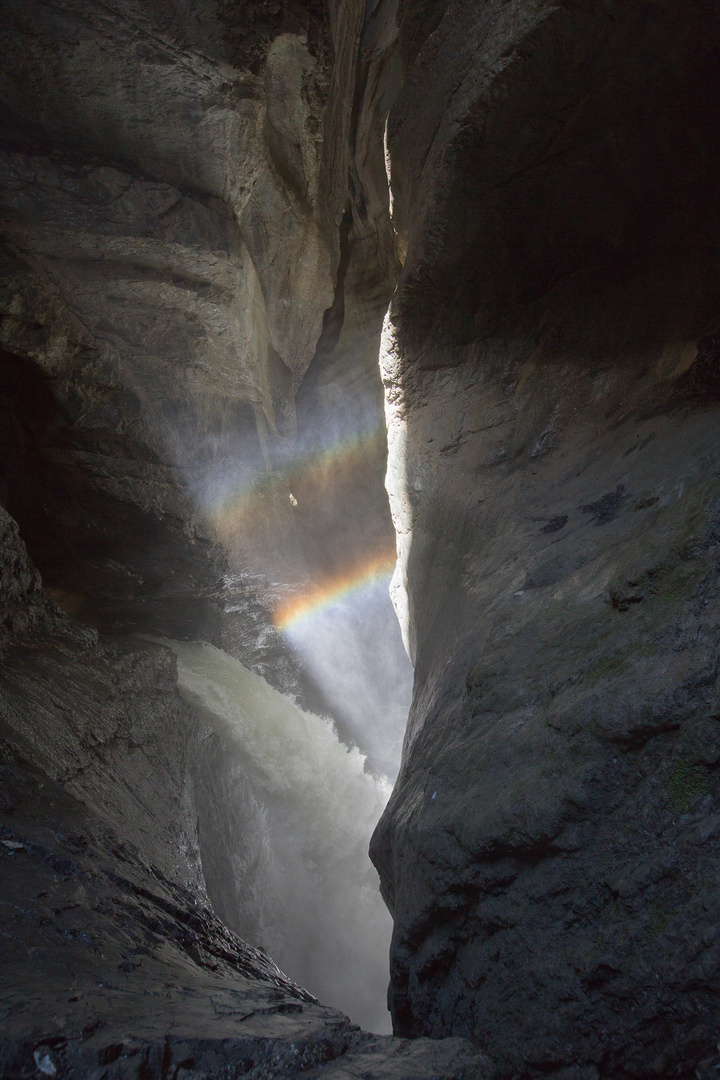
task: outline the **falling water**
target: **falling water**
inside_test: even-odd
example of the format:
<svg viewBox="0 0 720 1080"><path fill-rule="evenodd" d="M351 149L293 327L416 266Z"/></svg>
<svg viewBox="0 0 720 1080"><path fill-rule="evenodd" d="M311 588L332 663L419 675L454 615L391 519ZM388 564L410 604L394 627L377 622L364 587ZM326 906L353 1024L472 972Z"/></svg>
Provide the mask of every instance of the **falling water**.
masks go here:
<svg viewBox="0 0 720 1080"><path fill-rule="evenodd" d="M250 782L263 821L263 848L255 873L260 875L264 910L252 944L263 945L287 974L324 1002L339 1008L363 1026L381 1034L391 1029L385 1004L391 920L379 893L377 875L366 853L370 836L390 794L390 783L366 773L363 754L342 744L330 721L306 712L231 657L212 646L167 641L178 657L179 689L218 734ZM257 882L246 882L248 888L257 888Z"/></svg>
<svg viewBox="0 0 720 1080"><path fill-rule="evenodd" d="M322 691L345 740L361 747L372 770L393 778L397 776L412 690L412 667L403 646L397 619L388 594L390 573L375 580L361 580L349 595L338 596L332 603L319 602L312 606L312 594L304 614L282 627L284 638Z"/></svg>

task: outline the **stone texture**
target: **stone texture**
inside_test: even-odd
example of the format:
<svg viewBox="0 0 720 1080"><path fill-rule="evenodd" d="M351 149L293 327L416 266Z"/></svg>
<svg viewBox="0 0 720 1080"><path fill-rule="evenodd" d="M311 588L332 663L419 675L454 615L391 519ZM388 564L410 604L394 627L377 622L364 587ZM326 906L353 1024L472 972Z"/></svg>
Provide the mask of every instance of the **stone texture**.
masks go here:
<svg viewBox="0 0 720 1080"><path fill-rule="evenodd" d="M3 984L0 999L0 1070L10 1080L40 1075L68 1078L103 1076L115 1078L175 1076L189 1078L242 1077L342 1076L443 1078L492 1077L489 1062L462 1040L419 1044L365 1035L337 1011L324 1007L284 977L268 957L231 934L196 896L166 877L56 782L17 755L3 739L0 772L3 823L0 827L1 890L3 907L9 911L3 946ZM307 1069L337 1061L329 1070Z"/></svg>
<svg viewBox="0 0 720 1080"><path fill-rule="evenodd" d="M232 776L233 799L223 802L223 748L178 695L175 658L167 648L135 639L109 638L68 618L48 601L10 517L2 510L2 563L9 587L3 594L3 623L14 631L0 662L0 886L2 982L0 993L0 1073L9 1080L38 1076L138 1078L183 1077L294 1077L332 1061L332 1076L458 1080L494 1075L490 1061L464 1039L414 1043L369 1035L287 979L263 950L251 947L226 928L209 903L208 892L229 922L241 898L222 896L232 878L222 860L250 851L262 833L247 799L243 819L233 819L243 775ZM217 851L217 843L239 827L243 838L232 852ZM24 601L24 621L13 619L19 600ZM244 905L263 899L249 889Z"/></svg>
<svg viewBox="0 0 720 1080"><path fill-rule="evenodd" d="M228 922L262 901L227 889L228 864L251 859L256 836L251 799L228 821L222 787L243 788L236 774L213 786L224 751L178 699L169 654L122 636L140 629L219 643L286 691L313 692L270 624L273 603L347 557L393 543L379 480L386 461L375 360L382 313L395 287L382 348L390 452L387 477L400 558L393 589L417 679L401 774L372 848L395 919L391 999L400 1036L474 1036L490 1054L500 1077L714 1076L719 1060L716 865L718 853L718 379L717 170L720 10L714 1L444 0L267 4L138 0L5 3L0 122L0 496L10 516L0 515L2 607L3 845L8 986L2 1058L8 1076L168 1075L488 1076L492 1066L465 1043L373 1040L316 1003L225 929L209 909L206 888ZM325 476L298 475L287 462L366 435L368 454L329 489Z"/></svg>
<svg viewBox="0 0 720 1080"><path fill-rule="evenodd" d="M224 619L217 589L229 562L246 611L275 602L263 577L278 587L302 583L307 572L298 544L282 466L295 438L294 394L316 350L326 310L333 305L340 254L340 223L346 208L352 106L363 5L347 3L330 16L324 6L274 5L272 12L208 1L191 11L183 4L124 3L116 6L80 2L60 5L5 4L6 48L0 86L3 105L0 216L3 241L0 342L10 354L37 364L46 377L42 387L60 409L64 430L43 431L42 458L67 503L74 483L106 503L97 531L118 533L118 551L86 552L67 542L62 561L50 551L57 538L51 499L44 516L24 476L10 476L10 506L49 585L81 596L83 605L106 628L180 629L237 645L239 619ZM389 291L387 258L372 271L384 290L374 316L377 329ZM236 505L250 491L253 513ZM147 548L155 552L154 576L149 573Z"/></svg>
<svg viewBox="0 0 720 1080"><path fill-rule="evenodd" d="M3 117L0 126L0 375L6 401L0 424L4 497L46 582L66 609L108 632L148 631L209 639L320 710L328 705L294 663L272 625L272 611L282 595L334 570L338 547L348 547L347 561L369 547L392 549L392 530L381 485L386 453L376 355L380 325L399 267L395 233L390 225L382 137L396 64L394 21L383 7L363 24L363 3L242 5L206 0L200 5L125 2L112 6L81 0L69 4L4 4L6 50L0 78ZM329 495L316 480L299 477L293 461L373 430L363 463L335 481ZM328 507L343 536L328 536ZM298 514L289 501L294 487L300 490ZM301 389L299 432L294 398Z"/></svg>
<svg viewBox="0 0 720 1080"><path fill-rule="evenodd" d="M52 617L52 609L43 590L40 575L30 562L16 523L4 509L0 506L0 550L4 554L0 566L0 649L17 636L21 636L48 622Z"/></svg>
<svg viewBox="0 0 720 1080"><path fill-rule="evenodd" d="M716 1067L720 1009L713 864L717 858L718 668L718 458L715 330L720 311L715 263L720 231L712 183L719 14L717 6L510 3L432 4L399 22L406 81L387 125L396 221L407 238L408 255L386 325L383 358L390 446L388 481L401 555L393 589L417 672L400 778L372 845L394 921L391 999L398 1034L472 1034L489 1050L502 1076L709 1076Z"/></svg>
<svg viewBox="0 0 720 1080"><path fill-rule="evenodd" d="M125 636L137 630L212 641L320 710L325 703L285 648L272 623L272 608L285 591L328 569L321 550L331 548L307 490L301 500L315 531L298 529L289 498L297 428L295 398L311 363L298 441L303 449L343 398L342 437L375 428L370 467L346 479L347 539L393 540L381 483L385 453L376 342L398 265L379 139L385 116L380 74L393 36L362 47L364 4L119 3L4 3L0 138L0 497L31 553L28 559L13 521L2 511L3 624L0 702L6 761L4 910L9 946L4 959L3 1075L226 1075L281 1076L337 1057L368 1075L465 1076L482 1060L465 1044L411 1046L360 1034L345 1018L316 1004L217 920L248 926L261 915L262 889L251 877L263 826L240 769L228 767L226 748L177 696L174 661L164 648ZM359 482L376 506L357 504ZM313 379L326 389L308 394Z"/></svg>

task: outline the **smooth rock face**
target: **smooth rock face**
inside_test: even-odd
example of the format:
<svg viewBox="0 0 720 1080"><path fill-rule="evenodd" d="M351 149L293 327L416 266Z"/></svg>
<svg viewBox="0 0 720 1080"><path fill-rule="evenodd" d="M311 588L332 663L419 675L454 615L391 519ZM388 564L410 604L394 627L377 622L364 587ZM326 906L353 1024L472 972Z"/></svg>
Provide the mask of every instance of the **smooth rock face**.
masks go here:
<svg viewBox="0 0 720 1080"><path fill-rule="evenodd" d="M393 549L392 529L382 488L386 453L376 352L382 319L400 265L390 220L382 140L391 82L395 24L385 16L363 23L364 4L273 4L124 2L112 7L83 0L69 4L3 4L5 47L0 75L0 385L2 389L0 490L47 585L65 609L107 633L142 631L209 640L319 709L327 708L286 650L272 623L273 606L312 575L333 573L337 547ZM345 439L375 433L362 465L331 488L343 537L327 536L328 494L296 475L295 458L323 450L329 432Z"/></svg>
<svg viewBox="0 0 720 1080"><path fill-rule="evenodd" d="M429 4L399 32L408 73L387 127L396 220L407 236L408 256L386 325L383 358L390 451L388 482L401 556L393 587L417 674L400 778L371 847L395 921L391 999L398 1034L470 1034L481 1040L504 1076L709 1076L718 1064L720 989L714 866L719 855L718 558L718 289L715 265L720 226L710 177L716 169L719 25L717 5L491 4Z"/></svg>
<svg viewBox="0 0 720 1080"><path fill-rule="evenodd" d="M186 4L124 3L114 8L84 2L58 5L6 3L4 10L5 51L0 86L3 109L0 161L0 213L3 248L0 291L2 376L14 405L5 421L20 432L25 454L17 453L17 430L2 439L15 449L2 477L9 506L46 581L102 629L183 632L226 643L272 670L283 666L279 641L261 649L234 626L270 599L262 575L281 587L302 582L305 572L285 482L266 473L284 460L295 436L294 393L314 355L326 310L333 305L340 252L339 227L347 199L348 138L362 5L349 5L331 26L325 7L287 4L265 14L222 3ZM253 513L240 513L236 503L254 491ZM15 389L22 360L21 383L34 377L38 391ZM221 588L228 574L240 601ZM292 687L293 674L285 670L276 680ZM45 410L28 424L38 400Z"/></svg>

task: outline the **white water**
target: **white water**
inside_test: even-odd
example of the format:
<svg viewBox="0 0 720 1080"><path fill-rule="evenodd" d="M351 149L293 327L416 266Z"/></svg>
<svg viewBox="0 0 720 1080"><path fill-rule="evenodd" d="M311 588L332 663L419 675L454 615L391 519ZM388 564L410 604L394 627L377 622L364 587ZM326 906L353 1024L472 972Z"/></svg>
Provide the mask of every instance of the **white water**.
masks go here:
<svg viewBox="0 0 720 1080"><path fill-rule="evenodd" d="M355 592L318 609L285 630L285 637L323 693L347 741L357 744L368 757L373 770L395 778L399 769L403 739L411 700L413 670L403 646L397 619L388 594L389 579L369 582Z"/></svg>
<svg viewBox="0 0 720 1080"><path fill-rule="evenodd" d="M364 1027L379 1034L391 1031L385 1003L391 920L379 893L377 875L366 853L370 836L390 794L390 782L376 779L364 771L364 756L356 749L350 750L340 741L331 723L300 708L234 659L212 646L166 641L177 655L180 690L226 742L228 754L237 756L250 780L266 826L261 870L264 907L259 934L251 943L263 946L286 973L325 1003L339 1008Z"/></svg>

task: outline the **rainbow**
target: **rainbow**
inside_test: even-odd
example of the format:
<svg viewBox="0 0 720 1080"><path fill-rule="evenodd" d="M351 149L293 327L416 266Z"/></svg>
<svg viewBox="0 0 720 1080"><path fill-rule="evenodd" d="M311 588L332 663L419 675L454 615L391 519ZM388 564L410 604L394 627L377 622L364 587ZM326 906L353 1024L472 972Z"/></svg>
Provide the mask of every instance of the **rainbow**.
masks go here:
<svg viewBox="0 0 720 1080"><path fill-rule="evenodd" d="M335 482L354 469L360 467L368 454L382 448L385 436L383 426L377 426L313 451L284 467L279 465L278 470L246 478L239 484L226 486L224 490L204 498L209 518L222 533L239 524L245 516L254 512L258 502L262 501L273 485L282 484L291 492L296 485L303 482L325 485L332 481L329 474L335 473Z"/></svg>
<svg viewBox="0 0 720 1080"><path fill-rule="evenodd" d="M301 596L296 596L280 603L275 609L273 621L279 630L286 633L305 620L360 589L392 576L397 556L386 551L362 560L347 571L328 577Z"/></svg>
<svg viewBox="0 0 720 1080"><path fill-rule="evenodd" d="M287 473L291 480L296 473L317 473L322 474L333 468L345 469L358 463L354 460L383 445L385 434L383 426L377 426L354 434L330 445L314 450L289 467Z"/></svg>

